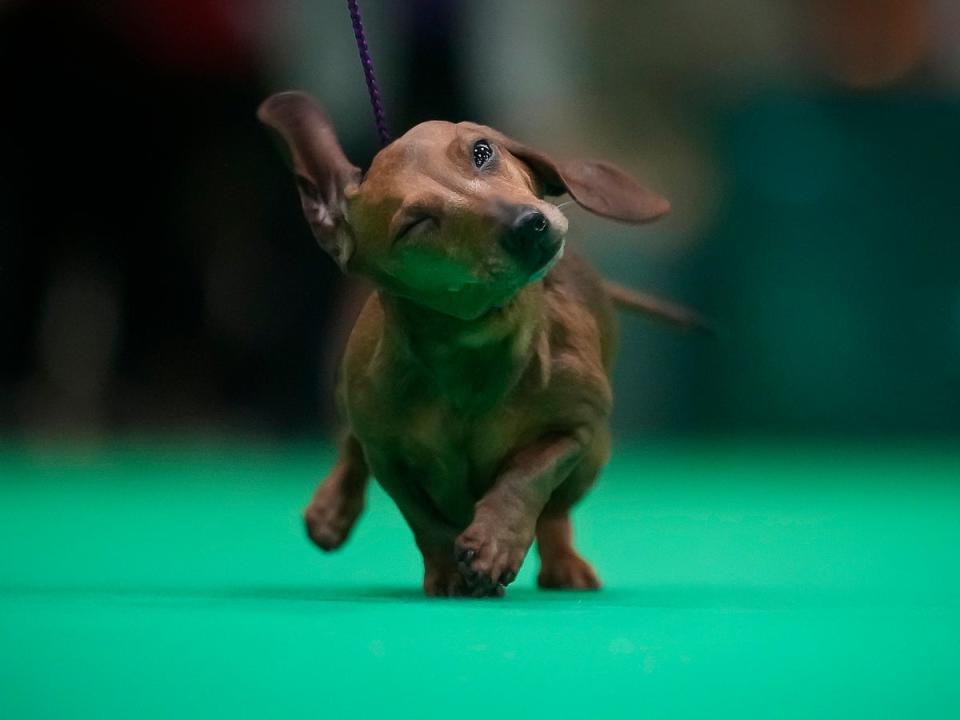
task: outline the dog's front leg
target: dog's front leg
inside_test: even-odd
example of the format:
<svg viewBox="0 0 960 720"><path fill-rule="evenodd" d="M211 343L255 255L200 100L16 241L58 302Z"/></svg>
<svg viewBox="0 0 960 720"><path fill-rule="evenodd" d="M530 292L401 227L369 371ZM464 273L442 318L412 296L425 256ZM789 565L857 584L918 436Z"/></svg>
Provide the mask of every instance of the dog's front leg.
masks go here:
<svg viewBox="0 0 960 720"><path fill-rule="evenodd" d="M537 519L554 490L564 481L580 460L589 434L583 431L547 436L516 453L502 470L491 489L476 503L473 521L456 540L456 553L460 570L471 587L490 590L513 581L534 538Z"/></svg>
<svg viewBox="0 0 960 720"><path fill-rule="evenodd" d="M334 467L318 487L303 514L308 535L316 545L326 551L337 549L343 544L363 509L369 473L360 445L352 435L347 435L341 444L339 457Z"/></svg>

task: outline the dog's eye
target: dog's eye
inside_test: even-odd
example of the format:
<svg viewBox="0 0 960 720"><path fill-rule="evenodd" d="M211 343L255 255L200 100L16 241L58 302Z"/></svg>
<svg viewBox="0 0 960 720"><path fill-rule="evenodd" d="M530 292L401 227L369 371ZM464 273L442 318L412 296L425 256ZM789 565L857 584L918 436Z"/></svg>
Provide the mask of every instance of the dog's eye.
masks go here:
<svg viewBox="0 0 960 720"><path fill-rule="evenodd" d="M408 237L416 234L421 231L432 223L436 225L434 217L426 213L420 213L411 216L408 220L406 220L394 237L394 242L397 242Z"/></svg>
<svg viewBox="0 0 960 720"><path fill-rule="evenodd" d="M482 168L489 159L493 155L493 151L489 144L486 140L479 140L474 144L472 153L474 165L478 168Z"/></svg>

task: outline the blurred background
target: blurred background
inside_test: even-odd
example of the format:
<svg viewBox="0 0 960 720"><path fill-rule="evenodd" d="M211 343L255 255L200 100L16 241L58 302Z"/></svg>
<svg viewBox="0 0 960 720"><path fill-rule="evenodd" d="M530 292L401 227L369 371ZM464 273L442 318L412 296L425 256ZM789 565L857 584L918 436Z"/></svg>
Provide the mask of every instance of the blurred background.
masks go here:
<svg viewBox="0 0 960 720"><path fill-rule="evenodd" d="M960 5L952 0L679 0L655 3L583 0L364 0L361 4L390 124L395 134L424 119L482 121L561 157L596 155L624 166L672 199L674 211L666 220L646 228L621 227L570 208L572 242L609 276L687 303L714 318L724 335L715 343L625 316L617 370L615 427L620 434L883 436L956 435L960 424ZM353 293L312 239L300 213L293 182L254 111L268 93L295 87L311 91L328 108L349 158L366 166L378 146L345 2L337 0L0 0L0 433L9 436L98 438L126 434L233 434L280 438L325 436L332 428L332 376L350 322Z"/></svg>

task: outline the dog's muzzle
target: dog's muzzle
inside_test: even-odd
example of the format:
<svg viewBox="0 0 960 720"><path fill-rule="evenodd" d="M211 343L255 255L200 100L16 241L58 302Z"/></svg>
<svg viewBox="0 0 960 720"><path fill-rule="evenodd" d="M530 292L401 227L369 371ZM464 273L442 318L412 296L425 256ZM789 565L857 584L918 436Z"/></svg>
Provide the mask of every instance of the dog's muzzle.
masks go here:
<svg viewBox="0 0 960 720"><path fill-rule="evenodd" d="M556 258L563 246L563 238L552 226L544 214L533 207L527 206L520 208L506 231L500 238L501 246L526 270L534 274Z"/></svg>

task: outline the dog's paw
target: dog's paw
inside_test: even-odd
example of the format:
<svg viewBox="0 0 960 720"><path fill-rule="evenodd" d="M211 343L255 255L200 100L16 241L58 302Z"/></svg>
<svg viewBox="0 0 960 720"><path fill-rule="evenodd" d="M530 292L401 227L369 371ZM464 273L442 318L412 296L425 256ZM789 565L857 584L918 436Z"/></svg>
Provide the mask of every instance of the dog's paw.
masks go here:
<svg viewBox="0 0 960 720"><path fill-rule="evenodd" d="M473 595L501 594L503 587L509 585L515 578L532 542L533 530L525 531L511 530L494 523L475 520L456 540L455 551L459 569Z"/></svg>
<svg viewBox="0 0 960 720"><path fill-rule="evenodd" d="M341 492L339 486L321 487L304 512L305 527L308 535L315 544L325 551L335 550L342 545L363 509L363 495L352 495Z"/></svg>
<svg viewBox="0 0 960 720"><path fill-rule="evenodd" d="M538 586L545 589L594 590L600 588L601 584L596 572L588 562L575 553L565 553L556 557L543 560L538 577Z"/></svg>
<svg viewBox="0 0 960 720"><path fill-rule="evenodd" d="M467 597L476 596L474 590L468 585L466 580L456 567L435 570L429 569L425 570L423 585L424 593L430 597ZM502 595L503 587L498 587L499 593L495 591L487 594Z"/></svg>

